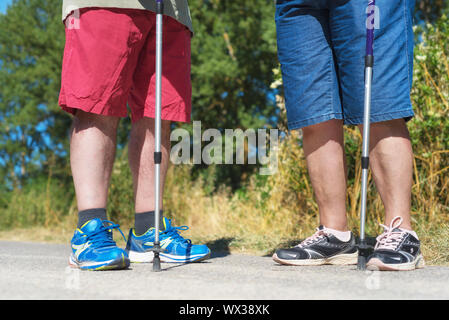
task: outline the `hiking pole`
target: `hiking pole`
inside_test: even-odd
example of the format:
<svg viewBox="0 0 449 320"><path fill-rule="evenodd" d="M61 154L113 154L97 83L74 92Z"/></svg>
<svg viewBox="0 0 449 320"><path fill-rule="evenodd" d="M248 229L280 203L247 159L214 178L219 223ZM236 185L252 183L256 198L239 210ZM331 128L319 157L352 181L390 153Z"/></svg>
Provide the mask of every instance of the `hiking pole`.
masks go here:
<svg viewBox="0 0 449 320"><path fill-rule="evenodd" d="M156 0L156 86L155 131L154 138L155 136L155 149L154 153L155 173L155 239L152 251L154 252L153 265L153 272L161 272L160 255L161 250L159 238L160 224L159 226L160 216L160 166L162 161L161 142L161 106L162 92L161 88L162 80L162 49L163 15L163 0Z"/></svg>
<svg viewBox="0 0 449 320"><path fill-rule="evenodd" d="M365 229L367 205L367 190L369 166L370 124L371 102L371 94L373 74L374 54L374 30L375 24L372 22L376 16L375 0L369 0L367 11L368 16L366 24L367 30L365 65L365 85L364 108L363 133L363 144L361 164L362 164L362 182L361 193L360 236L360 242L358 247L359 251L358 258L358 270L365 270L366 268L367 259L370 253L370 249L367 244L365 237ZM372 14L374 16L373 20L369 19Z"/></svg>

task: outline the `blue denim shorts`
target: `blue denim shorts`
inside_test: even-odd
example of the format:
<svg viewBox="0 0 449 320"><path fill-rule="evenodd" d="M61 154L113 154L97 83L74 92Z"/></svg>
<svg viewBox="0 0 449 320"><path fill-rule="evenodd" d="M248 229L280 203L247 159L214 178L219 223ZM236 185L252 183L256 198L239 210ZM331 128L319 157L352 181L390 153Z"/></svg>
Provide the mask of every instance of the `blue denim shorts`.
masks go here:
<svg viewBox="0 0 449 320"><path fill-rule="evenodd" d="M276 23L279 61L281 65L289 130L297 129L334 119L343 119L345 124L354 125L363 124L364 90L364 59L366 47L366 26L368 1L356 0L276 0ZM371 119L373 123L403 118L407 121L414 116L410 96L413 73L413 58L414 38L412 23L415 0L377 0L376 4L379 18L379 27L375 31Z"/></svg>

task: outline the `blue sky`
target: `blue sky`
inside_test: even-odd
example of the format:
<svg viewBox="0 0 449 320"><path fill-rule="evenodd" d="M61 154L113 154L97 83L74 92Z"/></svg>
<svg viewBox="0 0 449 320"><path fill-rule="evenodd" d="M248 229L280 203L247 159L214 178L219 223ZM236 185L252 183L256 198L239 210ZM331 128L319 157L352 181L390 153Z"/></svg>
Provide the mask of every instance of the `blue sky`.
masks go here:
<svg viewBox="0 0 449 320"><path fill-rule="evenodd" d="M0 0L0 13L5 13L6 9L6 7L13 1L11 0Z"/></svg>

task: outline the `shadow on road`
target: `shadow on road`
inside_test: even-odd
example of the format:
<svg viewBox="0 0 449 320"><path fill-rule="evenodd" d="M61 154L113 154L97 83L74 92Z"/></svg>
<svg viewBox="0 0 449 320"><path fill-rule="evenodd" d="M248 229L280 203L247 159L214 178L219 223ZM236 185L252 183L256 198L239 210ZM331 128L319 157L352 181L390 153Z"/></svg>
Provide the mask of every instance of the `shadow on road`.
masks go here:
<svg viewBox="0 0 449 320"><path fill-rule="evenodd" d="M221 238L211 241L207 242L206 245L210 248L211 252L211 256L210 259L218 258L230 255L230 249L229 247L230 243L235 239L231 237L226 237L228 238Z"/></svg>
<svg viewBox="0 0 449 320"><path fill-rule="evenodd" d="M210 260L227 256L231 254L229 246L234 239L235 238L230 237L226 238L221 238L207 242L206 244L211 251L211 255L209 259L199 262L195 262L195 264L206 264L210 263ZM182 267L189 264L173 264L171 265L167 264L163 264L162 271L167 271L171 269Z"/></svg>

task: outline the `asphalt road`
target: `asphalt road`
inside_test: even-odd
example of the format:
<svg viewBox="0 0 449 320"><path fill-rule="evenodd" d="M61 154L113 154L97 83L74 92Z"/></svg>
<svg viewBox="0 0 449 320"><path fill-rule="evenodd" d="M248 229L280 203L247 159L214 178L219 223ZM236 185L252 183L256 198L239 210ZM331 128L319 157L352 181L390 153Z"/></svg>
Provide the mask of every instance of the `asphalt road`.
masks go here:
<svg viewBox="0 0 449 320"><path fill-rule="evenodd" d="M70 249L68 245L62 245L0 241L0 299L152 299L185 300L287 300L310 299L449 299L449 268L441 267L430 267L410 272L389 272L357 271L355 266L290 267L277 265L270 257L266 257L220 253L213 253L211 259L200 263L184 265L162 264L163 272L153 273L149 264L132 264L128 270L95 272L72 269L67 264Z"/></svg>

